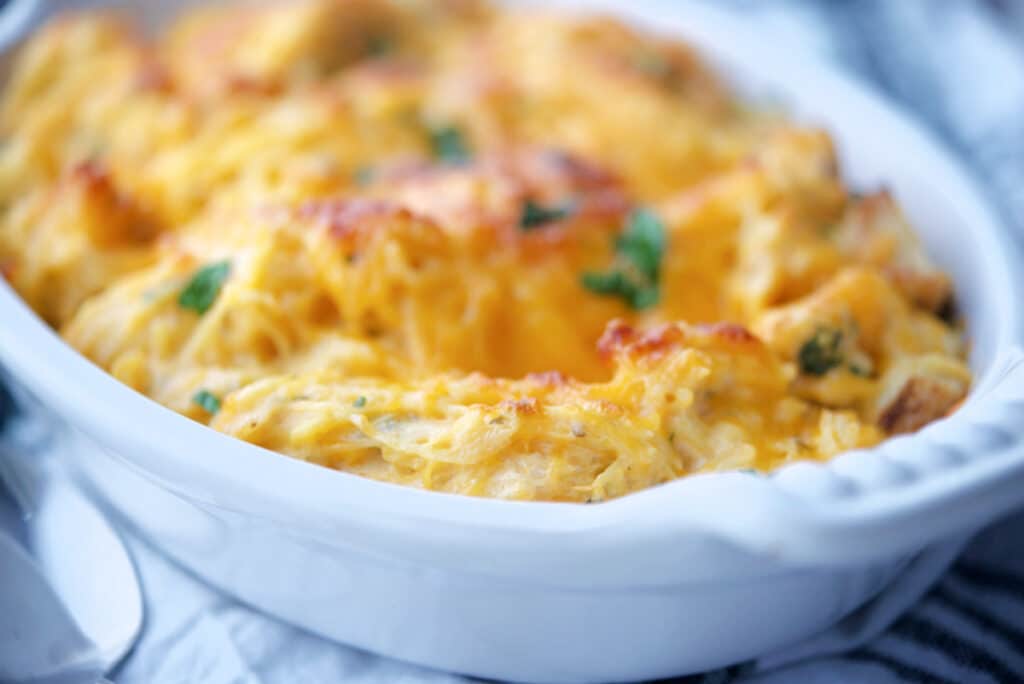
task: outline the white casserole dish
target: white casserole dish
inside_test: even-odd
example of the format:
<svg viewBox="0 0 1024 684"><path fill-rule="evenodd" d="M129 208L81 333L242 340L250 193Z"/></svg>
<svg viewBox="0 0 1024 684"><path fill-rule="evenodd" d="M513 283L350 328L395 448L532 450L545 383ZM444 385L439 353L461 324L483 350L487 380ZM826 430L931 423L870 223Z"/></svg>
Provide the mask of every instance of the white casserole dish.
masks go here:
<svg viewBox="0 0 1024 684"><path fill-rule="evenodd" d="M607 503L591 506L482 500L401 488L299 462L219 434L157 405L115 381L69 348L0 281L0 364L75 430L74 463L103 497L142 533L201 576L259 608L335 640L424 665L487 677L525 681L614 681L661 677L727 665L805 640L838 621L886 587L915 556L930 548L934 557L950 558L950 543L1024 501L1024 317L1015 299L1022 260L1007 229L1000 225L967 175L927 134L886 103L836 72L780 52L770 41L707 9L681 3L667 17L652 3L621 3L618 14L692 41L727 75L754 97L769 93L799 117L825 125L836 138L847 179L855 186L890 185L938 262L953 275L969 328L976 385L962 410L916 434L821 464L794 464L769 477L729 474L694 476ZM42 16L29 0L0 22L0 40L17 34ZM172 2L122 3L150 21ZM617 6L614 2L563 1L544 5Z"/></svg>

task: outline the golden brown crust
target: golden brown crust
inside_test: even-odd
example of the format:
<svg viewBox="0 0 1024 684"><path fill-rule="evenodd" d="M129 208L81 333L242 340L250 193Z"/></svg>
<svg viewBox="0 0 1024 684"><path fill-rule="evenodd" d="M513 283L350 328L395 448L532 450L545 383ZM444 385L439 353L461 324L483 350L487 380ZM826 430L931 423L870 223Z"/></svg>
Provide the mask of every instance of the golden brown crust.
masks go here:
<svg viewBox="0 0 1024 684"><path fill-rule="evenodd" d="M482 154L458 166L442 165L422 159L402 160L375 170L368 192L417 209L450 231L471 235L489 245L526 250L527 254L540 254L565 248L579 239L581 233L594 232L609 236L618 230L631 205L620 179L605 168L564 151L540 148L525 148ZM524 230L521 224L523 209L526 202L564 210L564 215L543 225L543 230Z"/></svg>
<svg viewBox="0 0 1024 684"><path fill-rule="evenodd" d="M306 202L299 206L294 215L299 221L306 221L326 229L329 235L340 242L352 242L359 235L373 230L375 226L387 224L393 221L403 222L416 220L426 222L425 218L417 216L407 208L392 202L362 198L346 198L342 199L314 200Z"/></svg>
<svg viewBox="0 0 1024 684"><path fill-rule="evenodd" d="M92 210L104 216L103 220L88 223L90 237L98 245L111 245L148 242L164 231L153 215L137 205L132 197L118 190L108 169L96 160L87 160L77 164L72 168L59 192L81 193L82 201L94 206ZM56 197L50 201L56 202L67 201Z"/></svg>
<svg viewBox="0 0 1024 684"><path fill-rule="evenodd" d="M879 426L889 434L897 434L913 432L933 421L951 413L962 399L962 391L939 380L926 377L912 377L904 385L897 395L882 411L878 420Z"/></svg>
<svg viewBox="0 0 1024 684"><path fill-rule="evenodd" d="M741 324L722 322L685 327L675 324L665 324L644 330L638 330L621 319L609 323L597 344L599 354L607 360L624 357L635 358L657 358L669 351L683 346L708 347L723 345L737 350L761 352L765 349L763 342Z"/></svg>
<svg viewBox="0 0 1024 684"><path fill-rule="evenodd" d="M570 378L560 371L554 370L550 371L538 372L527 374L526 379L545 387L554 388L565 386L570 383Z"/></svg>

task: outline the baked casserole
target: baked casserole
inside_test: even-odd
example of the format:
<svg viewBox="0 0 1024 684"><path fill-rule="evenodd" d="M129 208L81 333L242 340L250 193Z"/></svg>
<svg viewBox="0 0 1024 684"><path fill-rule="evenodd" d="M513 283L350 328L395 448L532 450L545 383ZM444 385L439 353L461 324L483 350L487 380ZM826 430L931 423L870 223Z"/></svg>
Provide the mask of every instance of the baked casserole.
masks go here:
<svg viewBox="0 0 1024 684"><path fill-rule="evenodd" d="M0 271L27 302L75 348L129 386L214 429L290 456L380 480L440 491L514 499L601 501L697 472L773 468L796 460L821 460L918 428L952 411L971 385L950 280L927 256L893 197L882 189L858 195L844 185L829 135L740 102L688 46L633 30L614 20L496 9L472 0L288 0L203 7L186 13L156 40L104 12L67 15L44 28L20 50L0 106Z"/></svg>

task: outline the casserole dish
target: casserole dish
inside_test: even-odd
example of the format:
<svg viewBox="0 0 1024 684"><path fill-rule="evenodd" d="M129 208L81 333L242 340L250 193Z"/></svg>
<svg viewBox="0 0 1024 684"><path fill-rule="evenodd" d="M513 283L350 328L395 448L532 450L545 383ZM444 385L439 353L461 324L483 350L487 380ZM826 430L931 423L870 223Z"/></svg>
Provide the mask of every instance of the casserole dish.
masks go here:
<svg viewBox="0 0 1024 684"><path fill-rule="evenodd" d="M782 94L793 113L822 122L835 133L853 185L889 183L911 215L936 258L955 278L974 344L972 366L978 381L969 401L954 417L870 451L848 454L824 465L797 464L764 479L740 473L689 478L605 504L590 506L485 501L410 490L309 467L206 430L136 395L73 354L5 288L0 295L0 360L52 409L102 448L69 449L93 486L137 527L198 573L251 603L329 637L415 662L480 675L528 681L626 680L696 671L748 658L804 639L838 620L878 592L921 550L976 527L1021 500L1024 452L1013 430L1024 415L1020 360L1021 320L1013 305L1017 250L986 209L969 182L931 142L883 104L834 75L762 49L742 29L688 8L654 26L683 33L751 94ZM632 20L654 22L657 13L651 7L628 10Z"/></svg>

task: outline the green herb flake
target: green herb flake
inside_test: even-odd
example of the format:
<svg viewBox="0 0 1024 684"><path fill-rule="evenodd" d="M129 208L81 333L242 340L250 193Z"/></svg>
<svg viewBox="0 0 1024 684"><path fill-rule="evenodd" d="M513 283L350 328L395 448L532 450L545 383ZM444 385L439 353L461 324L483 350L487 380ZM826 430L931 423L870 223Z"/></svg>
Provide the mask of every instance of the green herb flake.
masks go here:
<svg viewBox="0 0 1024 684"><path fill-rule="evenodd" d="M549 223L564 220L572 213L572 208L567 205L546 207L528 198L523 205L519 223L519 227L525 232L541 227Z"/></svg>
<svg viewBox="0 0 1024 684"><path fill-rule="evenodd" d="M840 349L843 337L842 331L829 328L819 328L815 334L802 345L798 353L798 363L802 373L815 376L822 376L843 362L843 356Z"/></svg>
<svg viewBox="0 0 1024 684"><path fill-rule="evenodd" d="M655 306L660 299L659 281L661 264L666 246L665 228L659 217L648 209L637 209L630 216L625 230L617 239L615 244L618 260L623 266L606 272L589 272L583 274L581 281L585 288L598 294L621 297L632 309L641 310Z"/></svg>
<svg viewBox="0 0 1024 684"><path fill-rule="evenodd" d="M631 298L635 292L635 286L622 271L610 271L608 272L587 272L582 275L581 282L585 288L597 294L606 295L617 295L626 298Z"/></svg>
<svg viewBox="0 0 1024 684"><path fill-rule="evenodd" d="M452 125L429 130L431 147L436 158L446 163L453 164L462 164L468 162L472 155L461 131Z"/></svg>
<svg viewBox="0 0 1024 684"><path fill-rule="evenodd" d="M634 211L630 216L626 229L616 242L617 251L629 260L637 270L653 283L657 283L659 277L660 265L666 245L665 231L664 226L659 217L649 210L640 208Z"/></svg>
<svg viewBox="0 0 1024 684"><path fill-rule="evenodd" d="M638 285L636 281L619 269L606 272L587 272L582 275L581 280L583 287L597 294L609 296L617 296L623 299L627 305L636 310L642 310L657 304L660 294L657 286Z"/></svg>
<svg viewBox="0 0 1024 684"><path fill-rule="evenodd" d="M660 300L660 292L658 286L651 286L635 290L633 295L629 303L632 308L639 311L655 306Z"/></svg>
<svg viewBox="0 0 1024 684"><path fill-rule="evenodd" d="M197 392L192 398L192 402L199 406L211 415L217 414L221 407L221 401L218 396L204 389Z"/></svg>
<svg viewBox="0 0 1024 684"><path fill-rule="evenodd" d="M181 291L178 297L178 305L184 309L190 309L201 315L205 313L214 303L225 281L230 273L230 261L221 261L200 268Z"/></svg>
<svg viewBox="0 0 1024 684"><path fill-rule="evenodd" d="M364 396L360 396L354 400L352 406L356 408L363 408L367 402L367 398Z"/></svg>

